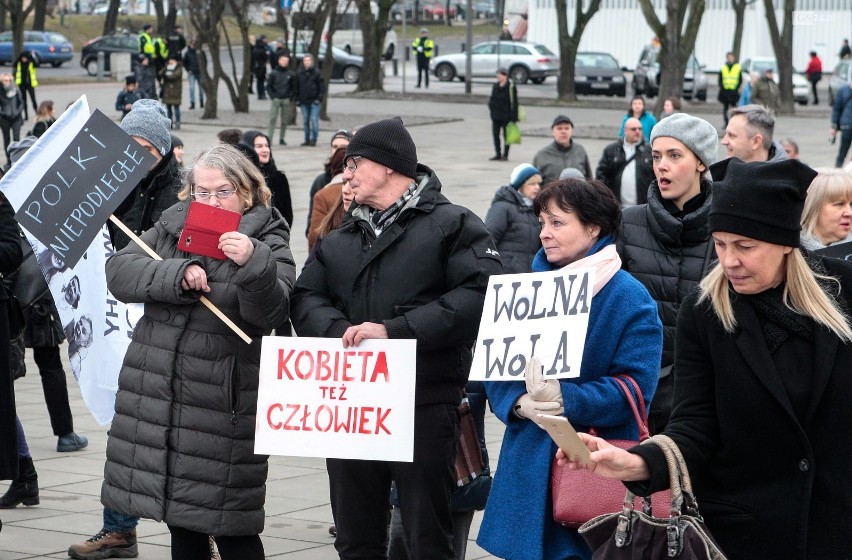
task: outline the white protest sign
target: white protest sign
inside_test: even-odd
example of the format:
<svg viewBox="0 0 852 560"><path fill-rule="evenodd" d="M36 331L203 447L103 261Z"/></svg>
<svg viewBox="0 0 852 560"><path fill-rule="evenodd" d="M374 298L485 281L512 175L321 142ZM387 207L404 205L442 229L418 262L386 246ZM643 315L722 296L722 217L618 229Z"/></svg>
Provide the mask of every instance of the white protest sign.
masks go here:
<svg viewBox="0 0 852 560"><path fill-rule="evenodd" d="M530 357L537 356L541 360L546 378L561 379L579 377L595 280L593 267L542 272L491 276L486 295L469 380L496 381L517 381L523 379L525 367Z"/></svg>
<svg viewBox="0 0 852 560"><path fill-rule="evenodd" d="M357 347L343 348L340 338L267 337L262 343L256 426L255 452L260 454L411 462L413 458L415 381L416 377L416 340L365 340Z"/></svg>

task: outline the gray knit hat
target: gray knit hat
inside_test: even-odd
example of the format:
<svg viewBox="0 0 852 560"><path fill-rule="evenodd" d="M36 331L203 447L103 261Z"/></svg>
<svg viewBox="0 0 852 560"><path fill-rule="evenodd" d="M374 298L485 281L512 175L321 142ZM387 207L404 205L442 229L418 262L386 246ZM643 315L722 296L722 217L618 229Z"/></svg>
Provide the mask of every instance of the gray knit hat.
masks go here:
<svg viewBox="0 0 852 560"><path fill-rule="evenodd" d="M167 117L165 109L158 101L151 99L141 99L132 104L131 110L121 121L120 126L128 135L140 137L148 141L164 156L171 150L171 138L170 134L171 120Z"/></svg>
<svg viewBox="0 0 852 560"><path fill-rule="evenodd" d="M691 150L701 163L708 167L716 160L718 152L718 133L715 127L705 120L683 113L675 113L659 121L653 128L651 134L651 145L657 137L671 137L681 142Z"/></svg>
<svg viewBox="0 0 852 560"><path fill-rule="evenodd" d="M417 163L416 147L401 118L395 117L374 122L361 127L353 136L346 150L346 158L360 156L392 169L402 175L413 179L416 175Z"/></svg>
<svg viewBox="0 0 852 560"><path fill-rule="evenodd" d="M35 144L38 139L36 136L30 135L11 143L8 148L10 164L15 164L24 154L27 150Z"/></svg>

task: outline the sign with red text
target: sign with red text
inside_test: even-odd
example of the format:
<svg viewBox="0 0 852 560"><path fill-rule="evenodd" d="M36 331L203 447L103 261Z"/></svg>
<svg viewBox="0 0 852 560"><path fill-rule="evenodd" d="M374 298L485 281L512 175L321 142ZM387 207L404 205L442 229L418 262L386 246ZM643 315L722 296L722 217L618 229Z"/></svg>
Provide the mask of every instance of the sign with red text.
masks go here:
<svg viewBox="0 0 852 560"><path fill-rule="evenodd" d="M469 380L500 381L523 381L527 362L533 356L538 356L544 368L543 377L557 379L579 377L595 281L595 270L591 268L563 269L553 271L491 276L486 294Z"/></svg>
<svg viewBox="0 0 852 560"><path fill-rule="evenodd" d="M264 337L262 343L256 429L255 452L259 454L411 462L413 458L414 408L416 370L416 340L365 340L356 347L343 348L340 338Z"/></svg>

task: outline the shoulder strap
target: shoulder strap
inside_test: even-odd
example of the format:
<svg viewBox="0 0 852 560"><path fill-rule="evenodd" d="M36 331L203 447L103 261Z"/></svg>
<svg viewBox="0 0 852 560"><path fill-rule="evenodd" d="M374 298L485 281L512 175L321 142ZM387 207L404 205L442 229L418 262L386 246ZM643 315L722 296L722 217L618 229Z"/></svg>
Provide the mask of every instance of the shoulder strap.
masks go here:
<svg viewBox="0 0 852 560"><path fill-rule="evenodd" d="M644 398L637 382L630 376L626 374L621 374L613 378L623 393L634 415L639 431L639 440L644 441L650 437L648 426L647 411ZM633 391L632 393L628 385L632 386Z"/></svg>

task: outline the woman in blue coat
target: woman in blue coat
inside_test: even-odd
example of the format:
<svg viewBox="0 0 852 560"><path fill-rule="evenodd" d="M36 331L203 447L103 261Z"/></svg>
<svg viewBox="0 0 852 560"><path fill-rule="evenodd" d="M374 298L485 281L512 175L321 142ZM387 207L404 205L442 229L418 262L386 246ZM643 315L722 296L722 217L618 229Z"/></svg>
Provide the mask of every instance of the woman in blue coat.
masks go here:
<svg viewBox="0 0 852 560"><path fill-rule="evenodd" d="M647 111L643 96L637 95L632 98L630 108L623 118L619 133L619 138L623 138L624 134L624 129L626 121L630 118L637 118L642 125L644 138L646 142L650 142L651 132L657 121L653 114Z"/></svg>
<svg viewBox="0 0 852 560"><path fill-rule="evenodd" d="M533 262L533 271L548 271L567 266L596 268L595 285L579 378L546 381L546 388L531 395L523 381L486 383L486 391L494 412L506 425L497 471L477 542L481 547L495 555L510 560L560 560L590 557L590 552L576 530L563 527L553 520L549 485L551 464L556 448L546 432L535 423L536 413L563 414L579 432L595 427L604 438L638 439L638 429L628 404L612 376L628 373L639 384L646 402L650 402L656 387L662 346L662 330L655 303L643 286L621 268L621 262L615 249L621 218L619 203L607 187L598 181L566 180L550 184L541 191L533 205L542 227L540 237L542 245Z"/></svg>

